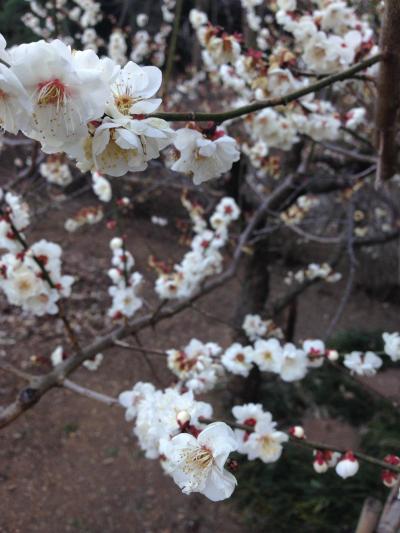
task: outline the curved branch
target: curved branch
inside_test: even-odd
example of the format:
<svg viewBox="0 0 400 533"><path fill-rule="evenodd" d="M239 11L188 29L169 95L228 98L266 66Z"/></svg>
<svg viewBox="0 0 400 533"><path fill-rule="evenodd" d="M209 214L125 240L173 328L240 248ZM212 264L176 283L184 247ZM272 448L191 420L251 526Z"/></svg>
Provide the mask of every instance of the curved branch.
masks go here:
<svg viewBox="0 0 400 533"><path fill-rule="evenodd" d="M229 111L212 113L202 112L161 112L148 115L146 117L154 117L163 119L167 121L212 121L219 123L246 115L265 108L271 107L284 106L304 96L318 91L337 82L351 78L354 74L363 70L373 65L382 60L382 54L377 54L368 59L360 62L345 71L328 76L321 80L313 84L296 91L285 96L254 102L248 105Z"/></svg>

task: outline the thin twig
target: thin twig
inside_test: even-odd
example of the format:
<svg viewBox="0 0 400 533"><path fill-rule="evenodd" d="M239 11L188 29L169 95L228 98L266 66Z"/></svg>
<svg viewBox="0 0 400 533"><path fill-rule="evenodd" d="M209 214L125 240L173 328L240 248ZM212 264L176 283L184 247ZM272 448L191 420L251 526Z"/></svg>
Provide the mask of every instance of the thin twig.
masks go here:
<svg viewBox="0 0 400 533"><path fill-rule="evenodd" d="M120 406L119 401L115 398L109 396L92 390L77 384L68 379L64 379L61 384L65 388L71 391L84 396L88 398L96 400L106 404L107 405L112 406L116 405Z"/></svg>

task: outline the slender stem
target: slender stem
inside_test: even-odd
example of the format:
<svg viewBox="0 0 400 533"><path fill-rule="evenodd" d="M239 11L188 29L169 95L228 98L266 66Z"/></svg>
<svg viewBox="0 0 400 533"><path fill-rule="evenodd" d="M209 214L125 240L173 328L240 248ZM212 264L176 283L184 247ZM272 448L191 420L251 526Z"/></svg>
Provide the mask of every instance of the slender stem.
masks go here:
<svg viewBox="0 0 400 533"><path fill-rule="evenodd" d="M137 351L143 353L144 350L147 354L162 356L166 359L166 352L161 350L151 349L150 349L146 347L141 347L132 345L123 341L116 340L115 339L114 344L122 348L127 349L133 351Z"/></svg>
<svg viewBox="0 0 400 533"><path fill-rule="evenodd" d="M331 75L313 84L282 97L277 97L261 101L254 102L230 111L212 113L202 112L183 112L185 113L164 112L154 113L148 116L163 119L167 121L213 121L219 123L246 115L262 109L270 107L285 106L294 101L304 96L318 91L337 82L346 80L351 77L356 73L365 69L382 60L382 54L378 54L370 58L356 64L352 67L342 72Z"/></svg>
<svg viewBox="0 0 400 533"><path fill-rule="evenodd" d="M178 37L183 5L183 0L177 0L176 2L174 22L170 41L168 49L168 53L163 85L162 94L165 98L168 94L168 90L169 84L173 69Z"/></svg>
<svg viewBox="0 0 400 533"><path fill-rule="evenodd" d="M101 402L111 406L117 405L120 406L119 401L115 398L109 396L92 390L77 384L68 379L64 379L61 384L65 388L71 391L84 396Z"/></svg>

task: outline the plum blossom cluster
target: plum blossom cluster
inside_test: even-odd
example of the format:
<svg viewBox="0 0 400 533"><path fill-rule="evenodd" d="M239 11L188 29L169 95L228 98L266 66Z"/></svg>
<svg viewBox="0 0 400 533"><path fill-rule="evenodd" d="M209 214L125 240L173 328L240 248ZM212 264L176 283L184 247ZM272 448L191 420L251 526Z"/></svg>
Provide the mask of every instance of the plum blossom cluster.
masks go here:
<svg viewBox="0 0 400 533"><path fill-rule="evenodd" d="M311 281L317 279L321 279L329 283L335 283L341 280L342 276L340 273L334 272L331 266L327 263L320 264L314 263L310 263L306 269L302 269L296 272L289 271L284 280L284 281L288 286L295 282L300 283L307 281Z"/></svg>
<svg viewBox="0 0 400 533"><path fill-rule="evenodd" d="M57 33L59 24L68 20L83 33L76 31L74 37L78 42L89 43L95 40L89 35L97 33L94 28L102 19L103 15L100 2L93 0L58 0L54 3L42 2L39 0L27 0L30 10L21 17L22 22L37 35L46 39Z"/></svg>
<svg viewBox="0 0 400 533"><path fill-rule="evenodd" d="M65 230L71 233L76 231L83 226L87 225L93 225L101 221L104 215L102 206L92 206L90 207L85 207L81 209L72 217L66 220L64 226Z"/></svg>
<svg viewBox="0 0 400 533"><path fill-rule="evenodd" d="M160 152L174 141L175 133L164 120L149 116L161 105L161 99L154 97L162 83L162 72L155 66L141 67L130 60L122 69L113 59L105 57L100 60L93 50L74 51L60 40L42 41L17 46L10 52L6 51L4 38L2 42L4 60L10 65L0 64L0 124L5 131L16 134L20 129L27 136L40 142L43 152L50 154L63 152L76 161L80 171L90 171L115 177L131 172L143 171L147 168L149 161L160 156ZM218 176L230 169L240 156L235 140L219 130L208 136L198 130L183 128L176 133L175 147L179 150L179 156L172 169L192 175L196 184ZM43 168L44 174L62 183L66 167L59 168L54 159L54 164Z"/></svg>
<svg viewBox="0 0 400 533"><path fill-rule="evenodd" d="M93 191L99 199L101 201L106 203L110 201L112 197L112 189L109 181L103 176L97 172L92 172L92 185Z"/></svg>
<svg viewBox="0 0 400 533"><path fill-rule="evenodd" d="M313 362L304 349L297 348L293 343L286 343L282 345L277 338L271 338L267 340L259 338L253 345L244 346L236 341L222 354L221 361L226 370L234 374L247 377L255 364L262 372L270 372L279 375L282 380L288 382L300 380L304 378ZM324 352L320 357L323 361Z"/></svg>
<svg viewBox="0 0 400 533"><path fill-rule="evenodd" d="M344 68L354 62L355 58L368 52L374 48L373 32L368 23L358 17L353 7L349 6L345 1L332 1L326 2L320 1L316 2L319 8L310 15L301 15L296 9L296 2L288 2L293 5L283 6L276 14L276 20L285 30L293 35L296 45L302 49L302 59L307 67L320 74L330 73Z"/></svg>
<svg viewBox="0 0 400 533"><path fill-rule="evenodd" d="M171 23L174 17L175 0L162 0L161 5L161 11L163 22L156 33L152 35L145 29L149 21L148 15L144 13L139 13L136 17L136 23L139 29L132 37L122 28L116 27L111 33L108 44L108 55L120 65L124 65L129 59L138 63L149 62L159 67L164 66L168 39L172 29Z"/></svg>
<svg viewBox="0 0 400 533"><path fill-rule="evenodd" d="M113 254L112 261L112 268L107 272L113 284L109 289L109 293L112 298L112 305L107 314L113 319L116 320L124 317L129 318L133 316L143 305L143 300L140 298L139 293L143 278L139 272L131 272L135 262L133 256L125 248L124 239L116 237L111 240L110 245Z"/></svg>
<svg viewBox="0 0 400 533"><path fill-rule="evenodd" d="M220 362L217 357L221 354L222 348L214 342L203 343L197 339L192 339L186 347L180 350L172 349L166 351L167 355L167 366L179 380L178 386L182 389L192 390L196 394L211 390L217 383L220 377L224 374L224 370Z"/></svg>
<svg viewBox="0 0 400 533"><path fill-rule="evenodd" d="M41 175L46 179L48 183L57 185L61 187L65 187L71 183L73 179L69 166L64 160L63 157L57 154L54 154L47 157L46 161L40 164L39 170Z"/></svg>
<svg viewBox="0 0 400 533"><path fill-rule="evenodd" d="M280 214L280 217L282 221L289 225L293 224L297 224L301 222L304 218L311 210L319 205L319 200L317 197L310 195L301 195L287 210Z"/></svg>
<svg viewBox="0 0 400 533"><path fill-rule="evenodd" d="M230 224L239 218L240 211L234 200L228 197L223 198L218 204L210 219L210 225L212 229L207 229L207 223L203 215L203 209L198 205L191 202L184 196L182 200L191 218L195 235L191 243L191 250L186 253L180 264L176 264L172 269L161 262L153 262L159 273L155 286L155 290L161 299L180 299L190 297L207 277L221 272L223 259L220 249L227 244L229 236L228 229Z"/></svg>
<svg viewBox="0 0 400 533"><path fill-rule="evenodd" d="M260 338L261 329L258 328L256 337L252 328L250 332L255 344L244 346L237 342L233 343L225 351L215 343L203 343L195 338L182 350L172 349L167 351L168 368L179 378L178 387L182 390L189 389L196 393L209 391L224 380L227 372L244 377L248 376L253 366L257 366L262 372L269 372L279 375L283 381L291 382L303 379L310 368L317 368L321 366L326 358L336 360L339 356L336 351L326 349L324 342L317 339L310 339L303 342L302 348L298 348L292 343L282 343L276 338ZM254 321L262 323L261 318L256 315L248 315ZM267 329L263 327L264 335L270 334ZM280 330L274 326L275 331L281 334Z"/></svg>
<svg viewBox="0 0 400 533"><path fill-rule="evenodd" d="M62 250L59 245L43 239L29 246L24 241L23 232L29 224L29 214L27 205L15 194L8 192L4 196L4 206L1 210L0 225L0 248L7 251L0 258L0 286L10 304L19 306L24 310L38 316L49 314L55 314L59 311L58 303L61 298L69 296L74 277L61 274L61 260Z"/></svg>
<svg viewBox="0 0 400 533"><path fill-rule="evenodd" d="M265 462L273 462L279 459L282 452L282 443L288 440L287 434L276 430L276 425L270 413L264 412L261 405L250 404L233 407L233 413L237 421L252 428L252 433L240 430L233 431L228 425L222 422L215 422L207 425L203 422L212 416L212 405L195 400L192 391L180 393L175 389L156 390L152 384L139 382L129 391L122 392L119 397L120 404L126 409L125 416L127 421L135 421L133 431L146 455L149 459L159 459L166 473L171 476L184 493L199 492L215 502L230 497L236 485L236 478L225 468L230 453L234 451L247 455L250 460L259 458Z"/></svg>
<svg viewBox="0 0 400 533"><path fill-rule="evenodd" d="M207 424L210 420L213 410L210 404L196 400L192 391L183 392L173 388L158 390L150 383L139 382L130 390L122 392L119 396L119 403L125 410L125 419L129 422L134 421L133 432L147 458L159 460L166 474L172 477L184 494L198 492L215 502L231 497L237 483L235 478L229 471L231 464L229 455L235 451L246 456L248 460L260 460L265 463L272 463L279 460L283 451L283 445L291 439L300 441L306 438L302 426L293 426L286 432L280 431L270 412L264 410L263 405L251 403L232 407L233 421L229 424L217 421ZM327 449L315 449L313 456L313 468L319 474L325 473L329 468L335 468L337 475L344 479L355 475L359 469L359 463L353 451L338 452ZM389 469L382 472L382 479L385 485L393 486L397 479L397 474ZM387 455L384 460L389 465L400 465L400 459L394 455Z"/></svg>
<svg viewBox="0 0 400 533"><path fill-rule="evenodd" d="M283 338L283 333L281 328L277 327L272 320L263 320L259 315L255 314L247 314L244 319L242 327L246 335L250 341L254 341L262 337L275 337L281 339Z"/></svg>
<svg viewBox="0 0 400 533"><path fill-rule="evenodd" d="M282 443L288 442L289 438L287 434L276 429L276 422L273 421L271 413L264 411L261 404L256 404L250 403L248 404L233 407L232 412L236 422L252 429L251 432L244 429L235 429L235 434L238 444L238 452L246 455L249 460L259 459L265 463L276 462L281 456L283 450Z"/></svg>
<svg viewBox="0 0 400 533"><path fill-rule="evenodd" d="M172 170L193 176L193 182L197 185L203 182L220 176L231 168L233 163L239 160L240 154L235 139L229 136L221 129L217 129L207 136L193 124L190 128L184 128L177 130L174 141L174 145L177 151L177 161L171 166Z"/></svg>
<svg viewBox="0 0 400 533"><path fill-rule="evenodd" d="M242 0L242 6L245 11L248 25L257 35L257 50L243 46L243 37L236 34L230 35L209 23L207 14L193 9L190 14L191 23L203 48L202 54L204 65L212 81L225 87L237 94L232 100L232 105L244 105L256 99L261 100L273 97L280 97L306 87L311 83L313 73L324 74L339 71L376 52L371 27L344 1L309 2L311 10L303 14L307 7L298 7L296 1L277 1L277 11L262 18L257 11L262 2L258 0ZM305 135L317 141L338 139L341 125L354 129L364 122L365 109L359 107L339 112L329 100L322 100L315 96L308 95L280 110L267 109L246 118L245 125L257 153L253 153L248 141L243 145L255 160L260 155L263 161L272 148L288 150ZM284 39L268 28L279 25L287 32ZM317 4L316 9L311 5Z"/></svg>

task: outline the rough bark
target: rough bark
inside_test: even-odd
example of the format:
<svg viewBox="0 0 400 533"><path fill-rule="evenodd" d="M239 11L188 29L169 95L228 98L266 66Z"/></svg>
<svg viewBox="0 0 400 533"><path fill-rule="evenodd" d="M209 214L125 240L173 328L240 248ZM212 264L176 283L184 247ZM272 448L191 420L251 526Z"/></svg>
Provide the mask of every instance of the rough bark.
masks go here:
<svg viewBox="0 0 400 533"><path fill-rule="evenodd" d="M396 172L397 154L396 137L398 113L400 102L400 41L399 37L400 19L400 0L385 0L385 7L380 42L380 48L383 55L379 70L377 107L376 112L376 140L379 157L377 171L377 182L390 179Z"/></svg>

